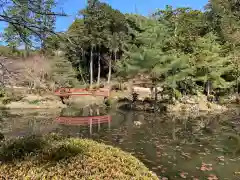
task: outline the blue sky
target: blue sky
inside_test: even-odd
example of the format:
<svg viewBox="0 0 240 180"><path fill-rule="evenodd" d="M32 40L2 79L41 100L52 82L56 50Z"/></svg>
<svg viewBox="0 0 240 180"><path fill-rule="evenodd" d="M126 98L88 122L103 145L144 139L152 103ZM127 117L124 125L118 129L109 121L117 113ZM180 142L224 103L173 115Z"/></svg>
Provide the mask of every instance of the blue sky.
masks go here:
<svg viewBox="0 0 240 180"><path fill-rule="evenodd" d="M137 12L143 15L148 15L152 13L158 8L163 8L167 5L171 5L174 7L186 7L186 6L194 8L192 9L197 9L202 10L206 4L207 4L208 0L100 0L109 4L115 9L117 9L124 13L135 13L137 8ZM62 1L59 6L60 7L68 14L71 16L67 17L62 17L57 19L56 30L59 31L65 31L74 20L79 10L84 8L87 0L62 0Z"/></svg>
<svg viewBox="0 0 240 180"><path fill-rule="evenodd" d="M109 4L115 9L119 9L121 12L126 13L133 13L137 12L143 15L148 15L152 13L158 8L163 8L167 5L171 5L176 8L177 7L186 7L186 6L201 10L206 5L208 0L102 0L100 1L105 2ZM59 4L57 8L57 10L62 9L70 16L66 17L58 17L57 19L56 26L56 30L59 31L65 31L71 24L74 20L79 10L84 8L86 5L87 0L59 0ZM0 23L0 31L1 33L6 25L6 24L2 23Z"/></svg>

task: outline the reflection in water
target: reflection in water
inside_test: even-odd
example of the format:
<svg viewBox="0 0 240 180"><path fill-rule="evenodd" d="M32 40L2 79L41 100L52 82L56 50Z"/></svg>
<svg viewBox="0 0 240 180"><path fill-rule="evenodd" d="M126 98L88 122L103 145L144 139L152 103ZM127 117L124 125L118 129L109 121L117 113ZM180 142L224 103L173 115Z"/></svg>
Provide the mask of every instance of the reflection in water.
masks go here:
<svg viewBox="0 0 240 180"><path fill-rule="evenodd" d="M66 125L79 126L88 126L89 124L89 130L90 136L92 133L92 129L93 125L97 125L98 126L98 130L99 132L101 128L101 124L103 124L108 123L108 127L110 130L111 124L111 120L112 120L110 115L107 115L103 116L96 116L78 117L73 117L61 116L57 118L56 117L56 122L60 124Z"/></svg>
<svg viewBox="0 0 240 180"><path fill-rule="evenodd" d="M57 114L53 114L45 112L29 113L22 115L18 113L11 112L12 115L2 115L2 131L5 137L10 137L22 135L26 135L30 133L38 133L45 134L49 132L55 132L60 133L65 136L71 136L91 139L118 147L133 154L160 176L170 179L181 179L180 174L184 172L188 172L186 180L195 178L202 179L207 179L210 174L215 174L220 179L228 179L235 180L239 179L240 165L240 157L237 151L240 147L237 142L238 136L240 141L239 133L240 131L239 114L231 113L222 114L219 116L209 114L204 116L198 116L193 118L190 113L176 116L172 115L152 114L132 111L126 112L100 110L92 112L88 109L76 109L68 108ZM206 171L202 170L203 163L212 165L211 171ZM232 134L231 140L229 134Z"/></svg>

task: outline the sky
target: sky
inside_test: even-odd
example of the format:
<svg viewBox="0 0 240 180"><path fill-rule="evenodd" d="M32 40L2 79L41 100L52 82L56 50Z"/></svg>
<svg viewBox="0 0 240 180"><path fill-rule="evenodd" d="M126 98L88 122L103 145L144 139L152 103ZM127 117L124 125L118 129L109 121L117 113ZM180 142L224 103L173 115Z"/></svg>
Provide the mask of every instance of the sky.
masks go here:
<svg viewBox="0 0 240 180"><path fill-rule="evenodd" d="M172 5L174 8L179 7L190 7L194 9L203 10L204 6L207 4L208 0L100 0L109 4L115 9L117 9L124 13L134 13L136 12L143 15L148 15L152 13L158 8L163 9L161 8L165 8L166 5ZM86 5L86 1L88 0L62 0L62 2L59 2L59 7L61 7L64 11L66 13L70 15L69 17L62 17L57 19L56 28L57 31L63 31L67 29L74 20L79 10L84 8Z"/></svg>
<svg viewBox="0 0 240 180"><path fill-rule="evenodd" d="M179 7L190 7L194 9L203 10L204 6L206 5L208 0L99 0L101 1L109 4L115 9L117 9L124 13L138 13L146 16L152 13L158 8L163 9L167 5L172 5L174 8ZM86 5L87 0L58 0L58 6L56 10L56 11L60 11L61 8L68 16L66 17L59 17L57 18L56 27L56 31L63 31L67 30L74 20L79 10L84 8ZM5 23L0 23L0 33L4 31L3 30L6 25Z"/></svg>

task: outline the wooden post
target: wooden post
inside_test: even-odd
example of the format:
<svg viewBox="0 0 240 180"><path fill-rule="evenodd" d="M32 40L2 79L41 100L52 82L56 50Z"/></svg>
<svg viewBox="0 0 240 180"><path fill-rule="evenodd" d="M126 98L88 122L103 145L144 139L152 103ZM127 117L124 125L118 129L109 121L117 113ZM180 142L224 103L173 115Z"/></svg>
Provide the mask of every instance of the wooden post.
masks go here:
<svg viewBox="0 0 240 180"><path fill-rule="evenodd" d="M100 131L100 118L98 118L98 131ZM98 106L97 111L97 116L99 116L100 115L99 108Z"/></svg>
<svg viewBox="0 0 240 180"><path fill-rule="evenodd" d="M90 118L90 135L92 135L92 118ZM93 116L93 112L91 108L90 111L90 116Z"/></svg>
<svg viewBox="0 0 240 180"><path fill-rule="evenodd" d="M90 126L90 135L92 135L92 118L90 118L90 124L89 122Z"/></svg>
<svg viewBox="0 0 240 180"><path fill-rule="evenodd" d="M111 128L111 124L109 123L111 123L110 118L109 116L108 121L108 127L109 131Z"/></svg>

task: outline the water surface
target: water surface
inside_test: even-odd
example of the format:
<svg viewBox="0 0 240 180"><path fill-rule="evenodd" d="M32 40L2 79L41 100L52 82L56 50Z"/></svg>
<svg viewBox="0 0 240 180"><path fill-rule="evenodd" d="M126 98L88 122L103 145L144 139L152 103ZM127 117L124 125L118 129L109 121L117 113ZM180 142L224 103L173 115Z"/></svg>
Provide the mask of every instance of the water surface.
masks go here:
<svg viewBox="0 0 240 180"><path fill-rule="evenodd" d="M88 117L89 113L82 110L74 109L66 109L61 112L39 111L26 111L21 110L1 111L1 130L6 138L10 138L32 134L44 134L52 132L59 133L65 136L84 138L90 138L94 140L118 147L131 153L142 161L153 171L159 175L159 177L164 177L170 179L219 179L240 180L240 119L239 112L231 112L218 115L210 114L206 115L196 114L194 116L190 114L168 115L128 111L100 111L93 118Z"/></svg>

